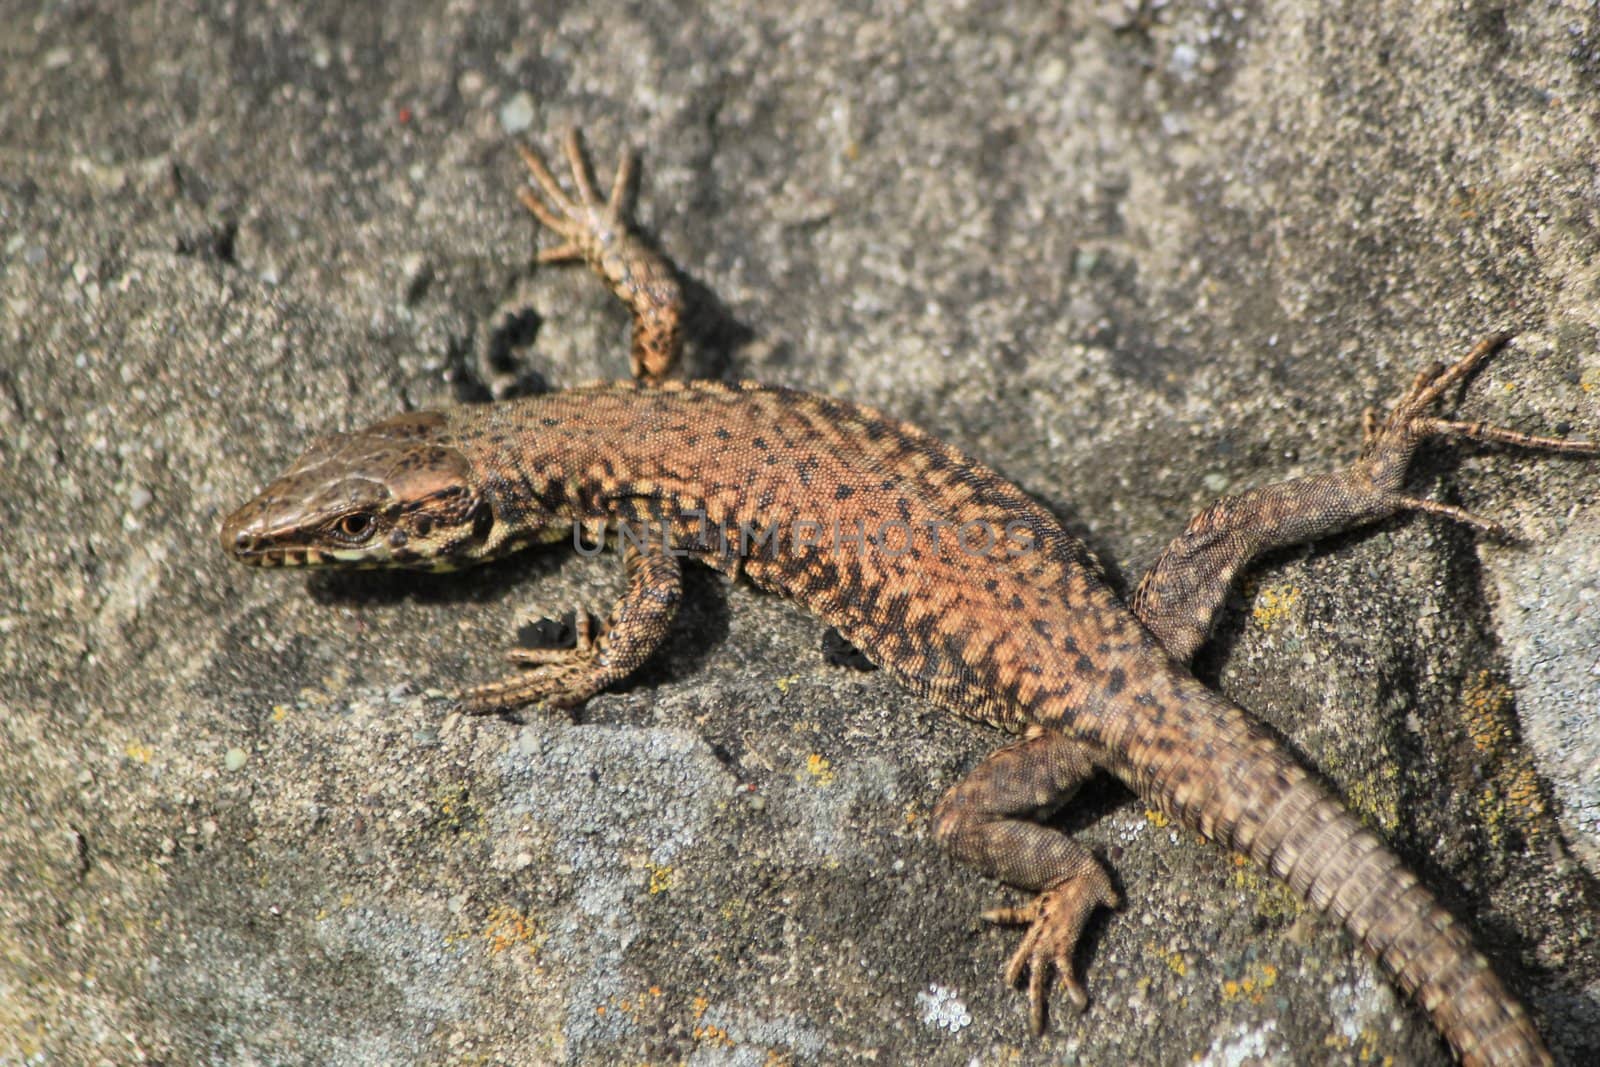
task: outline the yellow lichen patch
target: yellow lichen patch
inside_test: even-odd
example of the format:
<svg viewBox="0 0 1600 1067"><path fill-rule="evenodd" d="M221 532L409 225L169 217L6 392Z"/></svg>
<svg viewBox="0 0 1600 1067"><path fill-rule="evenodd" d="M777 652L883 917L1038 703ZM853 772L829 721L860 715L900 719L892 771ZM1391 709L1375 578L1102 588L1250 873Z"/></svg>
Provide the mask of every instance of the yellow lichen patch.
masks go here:
<svg viewBox="0 0 1600 1067"><path fill-rule="evenodd" d="M273 706L271 710L271 721L275 723L280 723L287 719L290 709L285 705L279 704Z"/></svg>
<svg viewBox="0 0 1600 1067"><path fill-rule="evenodd" d="M709 1007L709 1001L704 995L697 995L692 999L691 1006L692 1018L694 1022L691 1032L695 1041L721 1047L732 1047L734 1043L725 1029L702 1021Z"/></svg>
<svg viewBox="0 0 1600 1067"><path fill-rule="evenodd" d="M464 784L440 783L429 796L428 804L437 827L459 835L481 823L481 814L471 799L468 787Z"/></svg>
<svg viewBox="0 0 1600 1067"><path fill-rule="evenodd" d="M1509 826L1519 826L1530 839L1538 838L1540 821L1547 811L1543 787L1525 752L1517 747L1514 693L1510 686L1491 672L1482 670L1467 681L1461 694L1463 727L1483 761L1485 783L1475 798L1478 818L1490 844L1497 849L1504 845Z"/></svg>
<svg viewBox="0 0 1600 1067"><path fill-rule="evenodd" d="M1324 1038L1323 1045L1327 1048L1347 1053L1353 1052L1352 1061L1375 1064L1379 1067L1393 1067L1394 1059L1389 1056L1379 1056L1377 1050L1379 1036L1376 1031L1369 1027L1363 1029L1355 1040L1342 1033L1329 1034Z"/></svg>
<svg viewBox="0 0 1600 1067"><path fill-rule="evenodd" d="M1223 1003L1243 999L1259 1005L1264 1002L1267 990L1271 989L1276 983L1278 976L1278 969L1270 964L1263 963L1257 965L1255 969L1241 978L1224 980L1222 984Z"/></svg>
<svg viewBox="0 0 1600 1067"><path fill-rule="evenodd" d="M697 1043L707 1044L716 1047L730 1048L734 1046L734 1042L723 1028L709 1024L697 1026L692 1030L692 1036Z"/></svg>
<svg viewBox="0 0 1600 1067"><path fill-rule="evenodd" d="M1188 962L1186 956L1180 951L1163 947L1147 941L1144 947L1148 953L1166 965L1168 969L1180 977L1187 977L1188 969Z"/></svg>
<svg viewBox="0 0 1600 1067"><path fill-rule="evenodd" d="M803 783L808 777L817 784L825 786L832 784L835 779L835 774L831 767L830 762L819 754L813 753L807 757L804 770L799 777Z"/></svg>
<svg viewBox="0 0 1600 1067"><path fill-rule="evenodd" d="M628 1017L635 1025L643 1027L651 1025L663 1015L663 989L653 984L645 992L631 996L615 996L595 1007L595 1014L603 1017L614 1013L620 1013ZM650 1061L639 1061L642 1067L649 1067Z"/></svg>
<svg viewBox="0 0 1600 1067"><path fill-rule="evenodd" d="M1356 1053L1361 1060L1371 1062L1378 1061L1387 1067L1392 1062L1391 1058L1386 1056L1379 1059L1377 1055L1378 1034L1371 1027L1364 1027L1360 1034L1360 1042Z"/></svg>
<svg viewBox="0 0 1600 1067"><path fill-rule="evenodd" d="M1229 879L1233 887L1249 896L1256 912L1264 918L1275 921L1291 920L1303 911L1303 903L1285 883L1264 873L1262 869L1243 854L1235 853L1234 866Z"/></svg>
<svg viewBox="0 0 1600 1067"><path fill-rule="evenodd" d="M1393 832L1400 823L1399 770L1395 764L1387 763L1372 771L1368 777L1354 781L1347 787L1346 794L1350 805L1355 812L1386 832Z"/></svg>
<svg viewBox="0 0 1600 1067"><path fill-rule="evenodd" d="M520 945L526 945L530 952L535 952L540 942L537 922L529 916L508 905L496 905L489 910L486 925L480 936L488 943L488 951L492 955Z"/></svg>
<svg viewBox="0 0 1600 1067"><path fill-rule="evenodd" d="M1541 838L1541 820L1547 811L1543 788L1527 757L1520 753L1515 753L1496 768L1492 778L1480 791L1476 799L1479 824L1483 829L1491 846L1498 849L1504 846L1508 827L1514 825L1531 841Z"/></svg>
<svg viewBox="0 0 1600 1067"><path fill-rule="evenodd" d="M1490 784L1480 791L1476 798L1477 820L1492 848L1499 850L1504 846L1507 816L1504 802L1494 785Z"/></svg>
<svg viewBox="0 0 1600 1067"><path fill-rule="evenodd" d="M1512 719L1514 694L1509 685L1485 669L1468 680L1461 695L1462 713L1469 736L1478 750L1489 755L1500 755L1509 747L1513 739Z"/></svg>
<svg viewBox="0 0 1600 1067"><path fill-rule="evenodd" d="M642 1021L646 1013L655 1011L660 1006L656 1003L662 995L661 987L652 985L645 994L635 998L623 998L615 1002L618 1009L631 1017L637 1022Z"/></svg>
<svg viewBox="0 0 1600 1067"><path fill-rule="evenodd" d="M1514 765L1507 767L1503 776L1507 802L1522 814L1530 822L1547 812L1543 787L1531 764L1524 759L1514 760Z"/></svg>
<svg viewBox="0 0 1600 1067"><path fill-rule="evenodd" d="M142 763L148 763L153 755L153 748L141 742L129 741L124 749L124 755L129 759Z"/></svg>
<svg viewBox="0 0 1600 1067"><path fill-rule="evenodd" d="M781 694L787 694L789 688L801 677L798 675L791 675L776 680L774 683Z"/></svg>
<svg viewBox="0 0 1600 1067"><path fill-rule="evenodd" d="M674 870L671 866L663 865L645 864L646 868L649 872L649 879L647 890L650 895L666 892L673 887L675 880Z"/></svg>
<svg viewBox="0 0 1600 1067"><path fill-rule="evenodd" d="M1145 817L1150 824L1157 828L1166 828L1170 823L1170 818L1163 812L1157 809L1147 808L1144 813Z"/></svg>
<svg viewBox="0 0 1600 1067"><path fill-rule="evenodd" d="M1600 390L1600 367L1585 369L1581 374L1579 384L1580 389L1586 393L1590 393Z"/></svg>
<svg viewBox="0 0 1600 1067"><path fill-rule="evenodd" d="M1254 598L1255 604L1252 610L1252 618L1262 630L1270 630L1293 613L1299 598L1299 590L1293 586L1269 586L1260 588Z"/></svg>

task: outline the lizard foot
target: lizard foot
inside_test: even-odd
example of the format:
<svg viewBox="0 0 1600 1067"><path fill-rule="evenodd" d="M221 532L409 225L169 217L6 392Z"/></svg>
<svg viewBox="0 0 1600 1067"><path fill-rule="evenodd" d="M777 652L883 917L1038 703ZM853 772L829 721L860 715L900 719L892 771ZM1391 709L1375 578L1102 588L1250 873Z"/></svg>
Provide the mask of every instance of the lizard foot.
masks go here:
<svg viewBox="0 0 1600 1067"><path fill-rule="evenodd" d="M571 613L574 644L563 647L516 647L505 653L511 662L526 669L519 673L467 690L458 697L463 710L471 714L488 714L536 703L553 708L570 708L581 704L601 688L601 640L604 630L587 611L579 609ZM559 628L566 628L564 619Z"/></svg>
<svg viewBox="0 0 1600 1067"><path fill-rule="evenodd" d="M1429 437L1453 437L1579 455L1600 455L1600 443L1528 434L1482 422L1463 422L1434 417L1426 413L1447 390L1461 382L1511 340L1512 333L1499 333L1486 338L1450 367L1437 364L1421 372L1382 423L1370 408L1365 414L1362 459L1373 466L1405 466L1418 442ZM1442 502L1396 494L1393 499L1401 508L1426 512L1457 521L1501 538L1510 537L1504 525Z"/></svg>
<svg viewBox="0 0 1600 1067"><path fill-rule="evenodd" d="M521 673L470 688L457 696L460 706L467 714L491 714L537 703L560 709L575 707L583 703L601 687L593 681L597 672L598 650L545 650L563 655L563 660L545 662Z"/></svg>
<svg viewBox="0 0 1600 1067"><path fill-rule="evenodd" d="M1005 968L1005 982L1016 988L1026 972L1028 979L1031 1031L1037 1036L1045 1029L1048 976L1052 967L1058 972L1073 1008L1080 1013L1087 1008L1088 996L1073 966L1073 955L1087 919L1097 906L1116 907L1121 901L1103 868L1096 864L1082 873L1062 879L1041 891L1033 901L1019 908L1003 907L983 913L984 920L1007 925L1029 925L1029 929Z"/></svg>
<svg viewBox="0 0 1600 1067"><path fill-rule="evenodd" d="M608 198L601 199L577 130L569 129L563 139L563 152L567 159L576 193L575 197L566 192L540 157L531 148L519 145L518 150L544 199L529 188L519 190L518 196L525 207L549 229L563 239L561 245L541 251L537 258L542 264L580 259L599 263L607 248L627 230L629 192L636 168L636 158L631 151L624 151L619 162Z"/></svg>

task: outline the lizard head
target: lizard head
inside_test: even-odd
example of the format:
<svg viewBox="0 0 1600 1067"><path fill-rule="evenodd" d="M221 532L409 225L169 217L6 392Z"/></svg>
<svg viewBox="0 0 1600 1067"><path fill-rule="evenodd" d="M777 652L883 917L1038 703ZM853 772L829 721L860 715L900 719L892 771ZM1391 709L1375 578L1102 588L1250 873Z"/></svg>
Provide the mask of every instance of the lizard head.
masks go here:
<svg viewBox="0 0 1600 1067"><path fill-rule="evenodd" d="M283 475L226 519L221 530L222 548L240 562L260 566L404 567L448 570L495 554L505 531L497 531L494 508L478 489L471 466L459 451L437 440L446 418L437 412L397 415L359 432L334 434L317 440Z"/></svg>

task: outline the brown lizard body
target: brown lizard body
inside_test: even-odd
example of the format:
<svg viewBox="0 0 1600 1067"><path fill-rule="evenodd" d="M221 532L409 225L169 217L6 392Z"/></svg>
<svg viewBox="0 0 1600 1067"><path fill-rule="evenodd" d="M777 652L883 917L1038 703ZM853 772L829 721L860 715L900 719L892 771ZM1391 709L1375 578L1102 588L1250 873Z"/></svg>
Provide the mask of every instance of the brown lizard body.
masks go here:
<svg viewBox="0 0 1600 1067"><path fill-rule="evenodd" d="M1090 551L1026 494L983 465L913 427L852 403L757 384L659 383L678 355L677 292L669 266L628 231L622 209L630 166L625 162L609 202L599 200L574 138L567 143L580 196L570 200L535 157L528 162L551 207L528 192L523 201L567 242L545 259L586 257L635 310L634 369L644 383L608 383L476 408L398 416L361 432L329 436L223 526L223 547L242 561L264 565L461 566L583 531L593 540L606 530L625 547L628 592L598 630L580 615L577 648L514 651L523 672L464 695L473 711L538 703L571 707L630 674L663 641L681 593L681 559L690 558L796 599L913 691L959 713L1025 735L987 758L938 805L935 836L959 858L1039 895L1032 904L989 916L1031 926L1007 971L1013 983L1028 975L1033 1026L1042 1027L1047 977L1054 966L1077 1007L1087 1000L1071 966L1074 945L1089 913L1118 899L1098 859L1036 816L1060 806L1096 770L1110 771L1159 808L1269 868L1320 909L1331 912L1415 995L1466 1063L1549 1063L1541 1038L1466 935L1403 864L1244 711L1195 680L1183 665L1204 640L1235 574L1259 552L1379 519L1403 509L1451 510L1402 495L1402 479L1419 440L1450 434L1590 453L1595 447L1431 418L1426 409L1504 340L1486 342L1449 370L1422 375L1350 470L1261 489L1220 503L1197 518L1144 579L1129 608L1107 586Z"/></svg>

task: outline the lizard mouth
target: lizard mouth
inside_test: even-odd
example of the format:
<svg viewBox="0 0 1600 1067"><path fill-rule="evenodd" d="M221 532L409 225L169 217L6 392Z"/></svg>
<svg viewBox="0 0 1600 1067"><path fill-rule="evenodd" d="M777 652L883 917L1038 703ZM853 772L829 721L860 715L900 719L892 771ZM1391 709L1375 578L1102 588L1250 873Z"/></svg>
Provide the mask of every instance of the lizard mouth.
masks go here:
<svg viewBox="0 0 1600 1067"><path fill-rule="evenodd" d="M333 562L332 558L316 548L264 548L246 547L241 545L234 548L231 553L236 560L247 565L265 568L320 566Z"/></svg>

